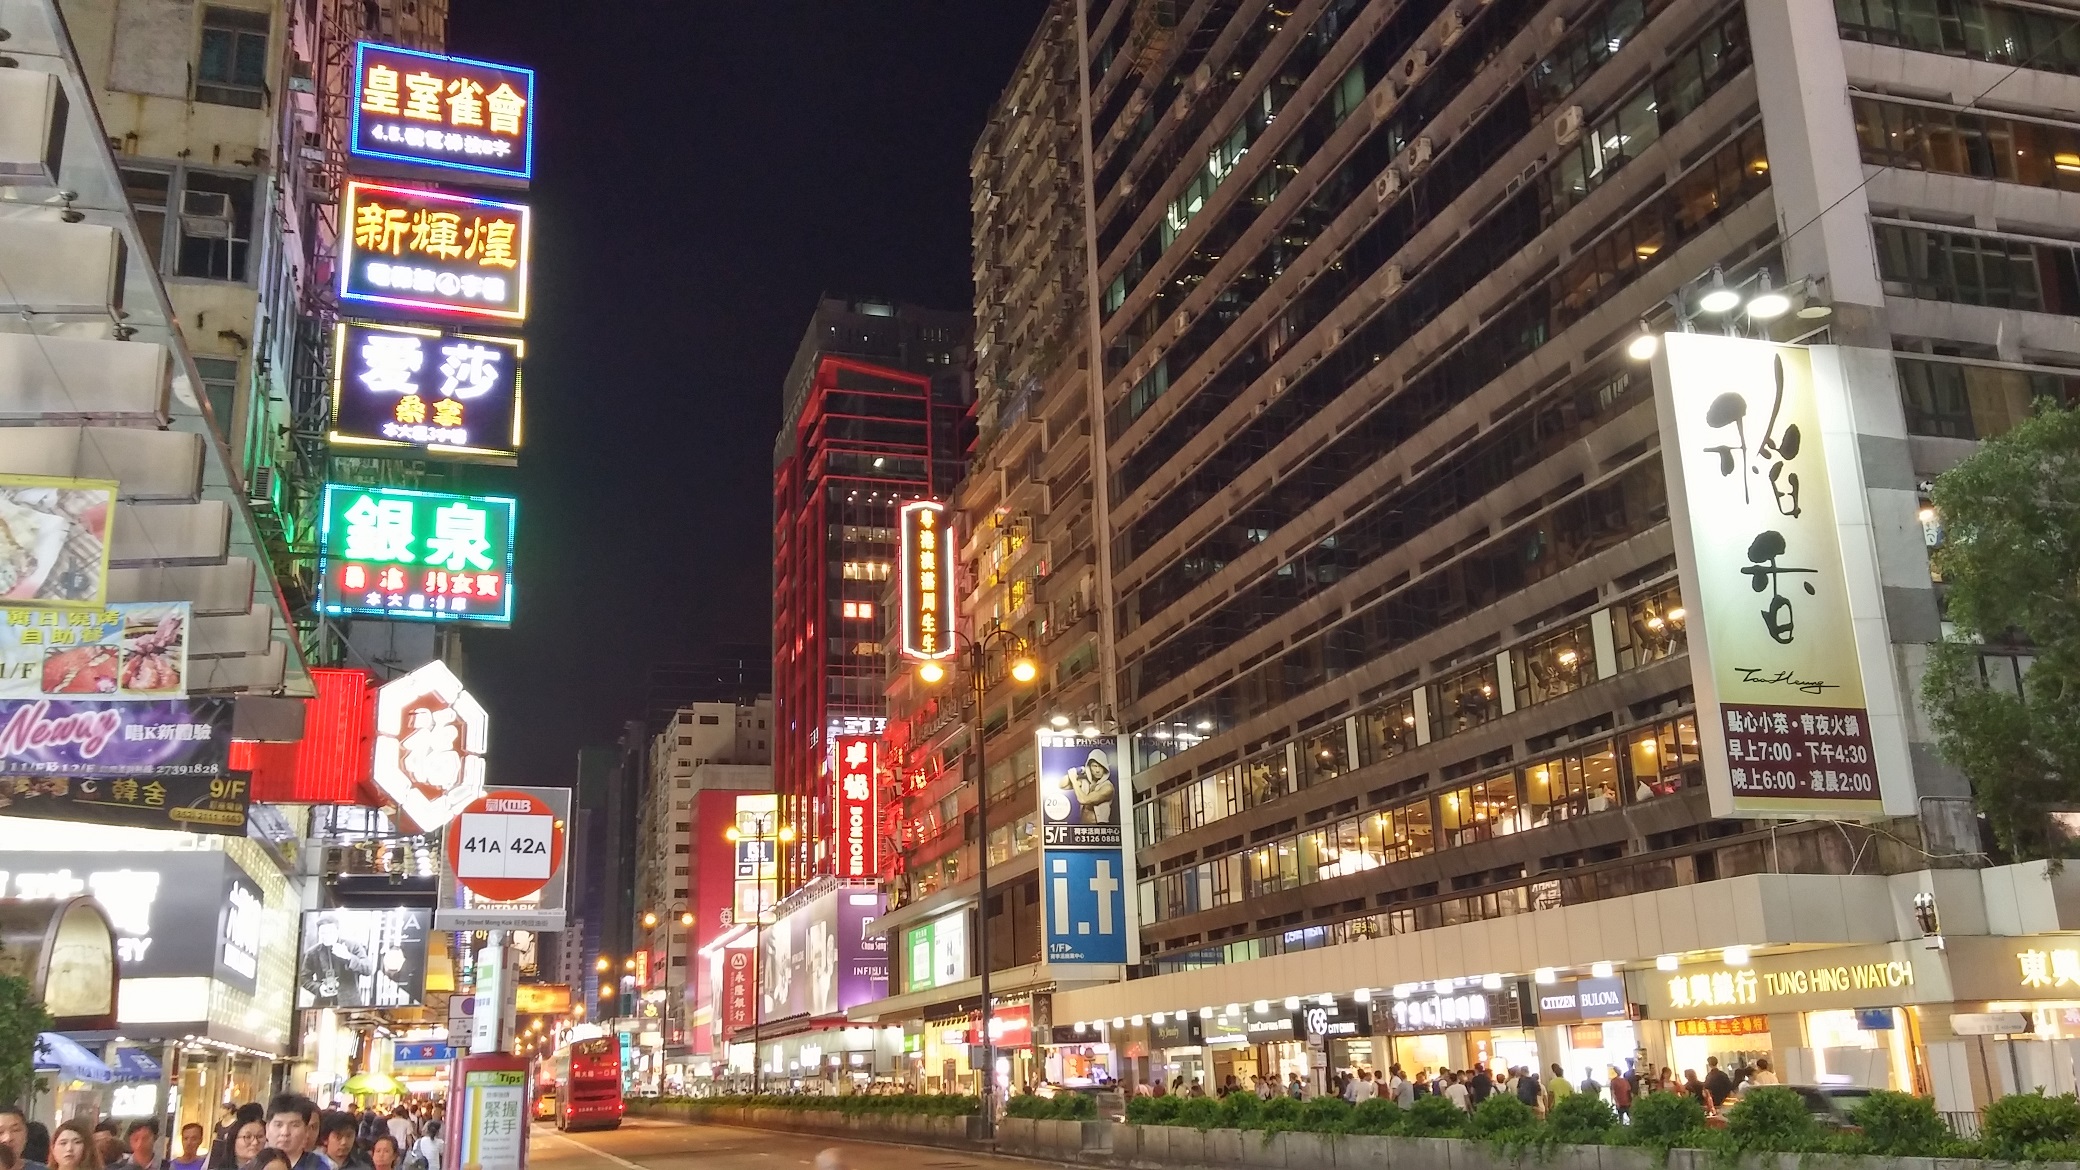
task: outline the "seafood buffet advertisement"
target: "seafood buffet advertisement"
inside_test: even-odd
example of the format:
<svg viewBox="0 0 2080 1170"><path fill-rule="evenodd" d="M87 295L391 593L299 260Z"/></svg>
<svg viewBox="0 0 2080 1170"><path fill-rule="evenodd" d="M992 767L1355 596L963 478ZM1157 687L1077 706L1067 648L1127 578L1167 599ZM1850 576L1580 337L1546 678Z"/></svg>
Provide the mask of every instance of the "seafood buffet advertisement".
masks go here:
<svg viewBox="0 0 2080 1170"><path fill-rule="evenodd" d="M188 633L192 619L188 602L121 603L99 608L54 608L0 605L0 699L64 698L143 699L179 698L186 694Z"/></svg>

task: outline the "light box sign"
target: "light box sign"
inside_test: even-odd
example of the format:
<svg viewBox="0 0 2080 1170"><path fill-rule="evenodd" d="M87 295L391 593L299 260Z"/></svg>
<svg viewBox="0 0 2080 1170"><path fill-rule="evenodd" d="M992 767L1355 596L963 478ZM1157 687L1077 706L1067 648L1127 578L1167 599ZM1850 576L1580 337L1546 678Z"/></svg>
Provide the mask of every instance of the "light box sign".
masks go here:
<svg viewBox="0 0 2080 1170"><path fill-rule="evenodd" d="M1866 531L1841 522L1862 512L1858 491L1840 492L1822 432L1823 391L1811 348L1696 334L1670 334L1656 363L1657 407L1681 584L1687 607L1704 763L1715 816L1882 816L1879 772L1851 601L1851 579L1843 542ZM1849 496L1847 514L1838 516L1837 496Z"/></svg>
<svg viewBox="0 0 2080 1170"><path fill-rule="evenodd" d="M484 796L489 715L443 661L437 659L383 686L377 693L376 735L372 774L374 784L422 833L439 830Z"/></svg>
<svg viewBox="0 0 2080 1170"><path fill-rule="evenodd" d="M525 343L518 339L447 333L433 329L354 322L337 325L334 350L331 441L342 444L421 448L434 452L511 456L519 450L521 371Z"/></svg>
<svg viewBox="0 0 2080 1170"><path fill-rule="evenodd" d="M871 881L878 872L878 823L875 787L875 739L845 736L833 740L836 787L837 838L835 844L835 874L843 881Z"/></svg>
<svg viewBox="0 0 2080 1170"><path fill-rule="evenodd" d="M343 301L517 322L526 317L531 219L526 205L451 193L350 180L342 202L340 294Z"/></svg>
<svg viewBox="0 0 2080 1170"><path fill-rule="evenodd" d="M187 636L192 610L188 602L115 603L100 609L0 605L0 698L64 697L117 699L170 698L185 696Z"/></svg>
<svg viewBox="0 0 2080 1170"><path fill-rule="evenodd" d="M953 535L950 517L942 504L920 500L904 506L900 514L900 553L901 653L913 659L944 659L955 652L950 604L954 586Z"/></svg>
<svg viewBox="0 0 2080 1170"><path fill-rule="evenodd" d="M320 531L321 608L330 615L372 615L392 619L443 620L502 626L512 622L512 562L516 501L510 497L484 497L406 489L329 484L325 486Z"/></svg>
<svg viewBox="0 0 2080 1170"><path fill-rule="evenodd" d="M1086 737L1042 731L1038 735L1039 800L1042 828L1041 861L1045 962L1068 964L1122 964L1128 961L1126 879L1119 793L1123 778L1115 770L1116 745L1108 737Z"/></svg>
<svg viewBox="0 0 2080 1170"><path fill-rule="evenodd" d="M531 69L363 42L356 45L354 103L349 149L353 156L413 166L465 171L524 183L532 173L534 74Z"/></svg>

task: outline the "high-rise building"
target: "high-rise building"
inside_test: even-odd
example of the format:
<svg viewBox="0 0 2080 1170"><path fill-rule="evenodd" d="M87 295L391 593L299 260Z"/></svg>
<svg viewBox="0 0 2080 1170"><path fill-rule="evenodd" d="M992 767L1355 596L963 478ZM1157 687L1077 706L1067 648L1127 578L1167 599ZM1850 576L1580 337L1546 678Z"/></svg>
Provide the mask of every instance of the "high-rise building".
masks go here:
<svg viewBox="0 0 2080 1170"><path fill-rule="evenodd" d="M1089 0L1076 6L1099 411L1100 660L1131 767L1135 979L1076 989L1071 968L1033 962L1052 916L1022 898L1024 819L979 826L893 741L917 831L890 892L891 990L882 1022L975 1005L972 940L945 948L933 928L959 923L976 842L990 842L992 896L984 916L1000 1007L1069 1025L1062 1066L1098 1060L1123 1080L1303 1074L1360 1066L1676 1064L1770 1052L1790 1079L1836 1073L1969 1109L1985 1088L1944 1072L1973 1042L1893 1031L1906 1011L1937 1019L1895 964L1967 960L1925 945L1946 902L1960 931L2019 936L2048 926L2024 912L1982 916L2014 878L1945 868L1984 864L1967 784L1938 757L1915 707L1926 644L1942 635L1925 485L2040 394L2075 402L2080 248L2057 159L2070 142L2077 16L1998 0L1954 0L1962 36L1880 0L1333 0L1295 5ZM1789 644L1789 611L1827 588L1767 597L1782 567L1750 529L1734 592L1697 574L1734 523L1697 502L1718 476L1779 471L1825 444L1827 465L1756 490L1790 522L1825 489L1837 510L1818 539L1838 561L1879 763L1857 774L1817 766L1834 746L1765 746L1726 688L1758 684L1699 634L1740 619ZM1022 501L1052 493L1050 428L1027 460L1008 459L1021 411L982 385L979 417L1013 420L978 443L977 478L957 490L981 587L964 615L975 631L1018 619ZM985 699L986 789L1029 816L1027 729L1055 703ZM950 719L896 682L897 736L959 747ZM1806 972L1868 962L1889 973L1839 1001L1802 1000ZM1778 404L1795 402L1800 368L1826 413L1787 445L1769 393L1774 361ZM1725 394L1684 411L1700 377L1738 379L1759 353L1746 424ZM1742 427L1714 463L1689 471L1689 427ZM989 166L978 151L976 219L1006 213ZM923 1067L971 1088L965 1054L947 1048ZM1959 135L2013 135L2014 147L1978 154L1945 146ZM2013 652L1987 651L1988 677L2027 686ZM977 314L984 327L1021 303L1009 283ZM1706 337L1729 334L1721 366L1697 373ZM1791 705L1834 682L1784 675ZM1820 800L1770 807L1764 783ZM1853 812L1809 811L1860 790ZM1804 735L1862 734L1838 718ZM1771 771L1782 750L1816 766Z"/></svg>
<svg viewBox="0 0 2080 1170"><path fill-rule="evenodd" d="M780 857L783 892L828 870L831 809L825 760L830 736L841 733L878 734L885 721L883 642L887 627L881 599L895 562L897 511L905 501L943 497L958 479L969 449L968 318L962 314L875 301L826 299L818 305L783 388L783 424L775 445L774 544L774 785L782 800L781 817L799 835Z"/></svg>

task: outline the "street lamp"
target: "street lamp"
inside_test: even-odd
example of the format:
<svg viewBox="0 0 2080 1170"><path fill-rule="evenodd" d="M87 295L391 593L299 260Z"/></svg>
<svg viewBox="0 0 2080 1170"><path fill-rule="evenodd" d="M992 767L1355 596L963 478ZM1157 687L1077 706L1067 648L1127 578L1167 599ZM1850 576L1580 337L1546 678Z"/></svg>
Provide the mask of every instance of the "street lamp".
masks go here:
<svg viewBox="0 0 2080 1170"><path fill-rule="evenodd" d="M1012 631L995 624L977 638L951 631L955 646L953 657L965 668L970 689L967 708L969 739L974 754L979 832L977 912L981 1010L978 1031L983 1054L981 1095L986 1135L993 1134L996 1090L989 924L988 920L990 825L982 709L990 684L987 667L992 653L1001 653L1007 661L1006 674L1016 684L1031 684L1039 676L1039 667L1027 654L1027 644ZM918 680L930 686L945 680L947 671L939 661L927 660L918 666Z"/></svg>
<svg viewBox="0 0 2080 1170"><path fill-rule="evenodd" d="M765 878L769 855L777 851L766 847L770 842L791 843L797 838L793 825L777 825L778 811L738 813L738 823L725 828L725 838L733 844L746 840L757 842L755 878L756 891L752 979L753 989L753 1096L757 1095L761 1087L762 1070L759 1055L762 1027L762 932L766 915L765 894ZM746 830L743 826L748 820L750 828Z"/></svg>
<svg viewBox="0 0 2080 1170"><path fill-rule="evenodd" d="M683 1041L687 1032L683 1001L684 991L691 977L691 939L687 938L684 952L689 964L686 974L682 978L681 991L678 997L673 996L671 984L672 960L672 935L668 926L665 934L664 965L661 981L664 996L663 1029L668 1041L677 1032ZM694 914L683 905L678 907L677 923L683 930L690 930L696 920ZM654 930L660 921L660 915L654 910L646 910L641 919L646 929ZM673 1026L673 1004L676 997L681 1005L681 1027L675 1030Z"/></svg>

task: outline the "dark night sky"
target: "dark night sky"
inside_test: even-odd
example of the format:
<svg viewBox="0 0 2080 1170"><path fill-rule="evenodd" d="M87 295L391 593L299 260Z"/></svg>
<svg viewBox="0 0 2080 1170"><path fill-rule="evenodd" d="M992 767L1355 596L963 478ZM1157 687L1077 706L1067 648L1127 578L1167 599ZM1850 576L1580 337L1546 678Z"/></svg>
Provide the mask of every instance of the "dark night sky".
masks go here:
<svg viewBox="0 0 2080 1170"><path fill-rule="evenodd" d="M466 679L493 715L493 774L507 783L570 784L579 746L611 740L621 719L638 716L651 663L696 657L715 641L769 643L771 454L782 380L820 291L881 295L955 309L971 305L967 163L982 121L1039 21L1043 0L602 0L452 0L449 51L537 68L535 302L528 325L527 442L517 479L521 499L516 627L468 634Z"/></svg>

